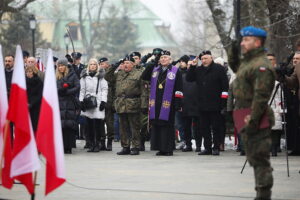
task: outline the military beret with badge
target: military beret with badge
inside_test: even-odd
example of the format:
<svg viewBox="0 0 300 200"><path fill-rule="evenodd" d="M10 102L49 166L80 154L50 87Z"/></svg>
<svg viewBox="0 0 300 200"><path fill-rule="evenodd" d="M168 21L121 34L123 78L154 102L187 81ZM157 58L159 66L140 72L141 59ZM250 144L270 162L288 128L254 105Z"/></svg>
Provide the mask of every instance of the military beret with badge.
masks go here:
<svg viewBox="0 0 300 200"><path fill-rule="evenodd" d="M267 32L264 30L263 29L252 26L249 26L242 28L240 32L241 36L243 37L250 36L255 37L259 37L266 38L267 36Z"/></svg>

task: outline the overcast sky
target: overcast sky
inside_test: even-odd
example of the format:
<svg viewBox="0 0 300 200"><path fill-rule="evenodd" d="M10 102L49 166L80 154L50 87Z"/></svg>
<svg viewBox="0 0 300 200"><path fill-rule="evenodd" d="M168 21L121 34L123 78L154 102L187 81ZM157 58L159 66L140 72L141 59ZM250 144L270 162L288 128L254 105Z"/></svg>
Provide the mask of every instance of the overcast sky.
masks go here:
<svg viewBox="0 0 300 200"><path fill-rule="evenodd" d="M175 32L178 27L180 19L180 8L183 2L184 4L185 0L141 0L141 2L143 2L149 8L158 16L163 19L164 22L171 24L171 30Z"/></svg>

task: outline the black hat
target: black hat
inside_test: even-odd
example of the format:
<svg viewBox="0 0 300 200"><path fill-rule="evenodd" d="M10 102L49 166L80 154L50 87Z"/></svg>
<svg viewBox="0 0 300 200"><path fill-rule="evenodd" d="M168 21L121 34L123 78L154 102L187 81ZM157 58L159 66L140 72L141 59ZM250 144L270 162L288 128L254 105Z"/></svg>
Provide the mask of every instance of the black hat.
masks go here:
<svg viewBox="0 0 300 200"><path fill-rule="evenodd" d="M30 55L28 51L24 50L22 51L23 57L24 58L25 57L29 57Z"/></svg>
<svg viewBox="0 0 300 200"><path fill-rule="evenodd" d="M131 56L126 56L124 59L124 61L130 61L134 63L135 61L135 59Z"/></svg>
<svg viewBox="0 0 300 200"><path fill-rule="evenodd" d="M135 56L139 56L137 57L141 58L141 56L140 52L133 52L129 55L133 57Z"/></svg>
<svg viewBox="0 0 300 200"><path fill-rule="evenodd" d="M53 56L53 61L55 62L59 59L57 57Z"/></svg>
<svg viewBox="0 0 300 200"><path fill-rule="evenodd" d="M190 58L189 56L185 55L183 56L178 60L186 63L188 63L188 62Z"/></svg>
<svg viewBox="0 0 300 200"><path fill-rule="evenodd" d="M170 51L166 50L163 50L161 53L161 55L166 55L170 56L171 55Z"/></svg>
<svg viewBox="0 0 300 200"><path fill-rule="evenodd" d="M76 59L80 59L82 55L80 52L73 52L71 55L72 57Z"/></svg>
<svg viewBox="0 0 300 200"><path fill-rule="evenodd" d="M104 57L99 59L99 63L101 63L109 60L105 57Z"/></svg>
<svg viewBox="0 0 300 200"><path fill-rule="evenodd" d="M211 52L212 51L207 50L202 51L199 55L199 59L201 59L202 56L205 55L212 55Z"/></svg>

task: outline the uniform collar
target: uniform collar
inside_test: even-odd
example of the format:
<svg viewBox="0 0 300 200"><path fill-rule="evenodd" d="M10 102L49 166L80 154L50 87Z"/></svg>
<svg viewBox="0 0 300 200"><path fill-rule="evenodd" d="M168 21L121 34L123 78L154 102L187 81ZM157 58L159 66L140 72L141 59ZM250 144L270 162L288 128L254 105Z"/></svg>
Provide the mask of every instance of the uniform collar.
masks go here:
<svg viewBox="0 0 300 200"><path fill-rule="evenodd" d="M256 56L264 53L265 51L266 50L262 47L258 48L256 48L251 50L245 54L243 55L245 60L249 60Z"/></svg>

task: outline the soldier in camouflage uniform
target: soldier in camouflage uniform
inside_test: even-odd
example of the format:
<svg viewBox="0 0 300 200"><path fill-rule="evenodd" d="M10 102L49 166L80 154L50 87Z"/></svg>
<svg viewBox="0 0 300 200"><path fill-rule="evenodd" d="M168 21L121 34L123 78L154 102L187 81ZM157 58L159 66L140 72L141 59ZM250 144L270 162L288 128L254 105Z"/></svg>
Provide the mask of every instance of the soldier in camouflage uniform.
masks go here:
<svg viewBox="0 0 300 200"><path fill-rule="evenodd" d="M241 131L247 158L250 164L254 169L255 180L256 200L264 200L271 199L271 190L273 183L272 168L270 162L270 158L271 136L270 138L271 128L274 123L274 117L272 109L268 106L268 102L271 96L275 81L275 73L270 63L267 59L263 46L266 36L266 32L261 29L250 26L242 29L241 34L243 38L241 44L243 56L236 78L233 84L233 94L236 99L235 106L235 110L246 108L251 108L251 114L245 117L244 121L246 125ZM269 122L269 128L259 129L260 121L265 114L267 115Z"/></svg>
<svg viewBox="0 0 300 200"><path fill-rule="evenodd" d="M114 73L118 65L112 66L105 75L105 79L111 82L116 82L116 98L114 104L116 111L119 114L120 126L121 146L124 148L116 154L120 155L125 155L129 154L134 155L138 155L140 146L140 117L141 105L140 98L142 89L141 78L142 71L138 69L134 68L134 60L131 56L127 56L124 60L124 70ZM130 150L130 146L133 148Z"/></svg>
<svg viewBox="0 0 300 200"><path fill-rule="evenodd" d="M104 145L101 145L101 149L103 150L112 151L112 142L114 138L114 116L115 110L113 104L113 103L115 96L115 83L113 82L109 82L108 80L108 89L107 102L105 110L105 121L107 129L107 134L106 132L107 140L107 144L105 148L105 142L104 140ZM100 67L101 68L105 69L106 73L110 68L109 66L108 59L105 57L99 59L99 63Z"/></svg>
<svg viewBox="0 0 300 200"><path fill-rule="evenodd" d="M146 138L150 137L149 136L148 127L149 126L148 113L149 98L150 92L150 85L149 81L141 80L142 82L141 81L143 88L142 87L141 102L141 106L140 121L141 125L140 134L141 139L140 144L140 151L145 151L145 144ZM132 52L130 55L134 58L135 62L134 64L136 69L138 69L142 71L143 72L145 68L141 65L141 54L138 52Z"/></svg>

